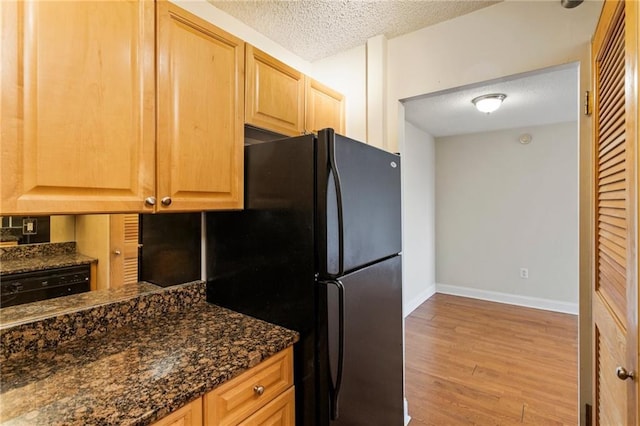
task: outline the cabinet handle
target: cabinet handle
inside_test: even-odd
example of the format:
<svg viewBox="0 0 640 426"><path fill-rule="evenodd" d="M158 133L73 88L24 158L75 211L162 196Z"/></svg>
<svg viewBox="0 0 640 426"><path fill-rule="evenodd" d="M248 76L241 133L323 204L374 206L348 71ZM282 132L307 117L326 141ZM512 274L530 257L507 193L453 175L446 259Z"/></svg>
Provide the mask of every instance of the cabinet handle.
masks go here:
<svg viewBox="0 0 640 426"><path fill-rule="evenodd" d="M631 371L631 372L627 371L624 367L620 366L619 365L616 369L616 376L621 380L634 379L635 377L635 372Z"/></svg>
<svg viewBox="0 0 640 426"><path fill-rule="evenodd" d="M152 196L145 198L145 204L148 206L154 206L156 203L156 198Z"/></svg>
<svg viewBox="0 0 640 426"><path fill-rule="evenodd" d="M161 202L163 206L170 206L172 202L172 198L167 196L162 198Z"/></svg>
<svg viewBox="0 0 640 426"><path fill-rule="evenodd" d="M264 386L259 385L255 385L253 389L255 394L259 396L263 395L263 394L265 390Z"/></svg>
<svg viewBox="0 0 640 426"><path fill-rule="evenodd" d="M119 250L114 250L113 254L117 256L121 255L121 251Z"/></svg>

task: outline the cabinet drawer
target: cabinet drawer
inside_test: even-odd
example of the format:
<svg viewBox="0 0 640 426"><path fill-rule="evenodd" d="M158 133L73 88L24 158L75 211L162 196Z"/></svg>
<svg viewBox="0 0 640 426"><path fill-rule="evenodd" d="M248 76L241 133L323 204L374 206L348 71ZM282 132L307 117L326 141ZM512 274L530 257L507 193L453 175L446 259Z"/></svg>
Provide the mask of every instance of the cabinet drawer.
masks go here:
<svg viewBox="0 0 640 426"><path fill-rule="evenodd" d="M265 425L274 426L294 426L295 422L295 408L294 387L291 387L261 409L239 424L239 426L261 426Z"/></svg>
<svg viewBox="0 0 640 426"><path fill-rule="evenodd" d="M293 385L293 357L292 348L290 347L285 350L273 356L234 379L205 395L205 417L208 425L235 425L245 419ZM258 389L263 389L260 395Z"/></svg>

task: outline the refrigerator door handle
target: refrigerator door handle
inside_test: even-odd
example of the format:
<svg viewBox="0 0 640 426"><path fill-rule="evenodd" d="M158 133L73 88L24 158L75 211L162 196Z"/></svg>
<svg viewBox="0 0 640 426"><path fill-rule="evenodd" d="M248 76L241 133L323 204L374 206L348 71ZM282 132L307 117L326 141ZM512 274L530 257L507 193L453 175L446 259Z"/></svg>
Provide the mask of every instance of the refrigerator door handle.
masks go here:
<svg viewBox="0 0 640 426"><path fill-rule="evenodd" d="M344 359L344 332L345 328L344 323L344 294L345 292L343 283L339 280L329 280L325 281L320 281L321 284L328 285L334 285L338 290L338 338L339 342L338 351L338 362L335 382L331 376L331 387L330 391L331 407L331 419L336 421L339 417L339 394L342 382Z"/></svg>
<svg viewBox="0 0 640 426"><path fill-rule="evenodd" d="M344 275L344 236L343 207L340 176L336 163L335 142L336 144L335 137L332 137L328 144L328 153L330 169L333 175L336 195L336 203L338 219L338 242L339 246L338 259L338 271L337 276L341 276Z"/></svg>

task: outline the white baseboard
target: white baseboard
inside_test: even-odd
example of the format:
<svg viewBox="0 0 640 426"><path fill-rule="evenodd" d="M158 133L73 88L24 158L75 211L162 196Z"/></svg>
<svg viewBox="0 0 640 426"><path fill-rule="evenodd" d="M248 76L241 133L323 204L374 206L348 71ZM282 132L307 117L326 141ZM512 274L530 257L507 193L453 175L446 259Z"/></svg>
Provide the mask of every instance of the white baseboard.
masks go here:
<svg viewBox="0 0 640 426"><path fill-rule="evenodd" d="M533 308L569 314L578 315L580 306L576 303L572 303L540 298L491 291L473 288L438 283L435 285L437 293L447 294L472 298L502 303Z"/></svg>
<svg viewBox="0 0 640 426"><path fill-rule="evenodd" d="M404 412L404 426L407 426L409 423L411 419L410 415L408 413L408 402L406 398L404 398L404 402L403 406Z"/></svg>
<svg viewBox="0 0 640 426"><path fill-rule="evenodd" d="M434 283L424 290L419 294L411 300L407 302L407 305L403 307L403 315L405 318L409 315L418 307L427 300L434 294L436 293L436 284Z"/></svg>

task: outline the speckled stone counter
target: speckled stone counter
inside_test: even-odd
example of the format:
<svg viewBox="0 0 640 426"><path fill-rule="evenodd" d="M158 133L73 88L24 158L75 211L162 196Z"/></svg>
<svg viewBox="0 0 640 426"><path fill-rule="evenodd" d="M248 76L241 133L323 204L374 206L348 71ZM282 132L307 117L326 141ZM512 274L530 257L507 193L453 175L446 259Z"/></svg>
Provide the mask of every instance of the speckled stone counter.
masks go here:
<svg viewBox="0 0 640 426"><path fill-rule="evenodd" d="M53 350L58 346L79 338L93 336L114 330L144 319L182 310L205 300L206 285L204 281L197 281L167 288L162 288L146 283L115 289L95 291L0 309L0 361L18 357L32 356L41 350ZM50 315L39 314L49 309Z"/></svg>
<svg viewBox="0 0 640 426"><path fill-rule="evenodd" d="M292 344L298 339L297 333L203 302L184 310L148 319L98 336L75 340L54 350L39 352L35 356L12 359L1 364L0 405L0 423L4 425L148 425L274 354Z"/></svg>
<svg viewBox="0 0 640 426"><path fill-rule="evenodd" d="M8 307L0 309L0 331L16 326L48 318L96 308L100 306L137 298L139 296L155 292L164 292L163 288L147 282L141 282L116 288L87 292Z"/></svg>
<svg viewBox="0 0 640 426"><path fill-rule="evenodd" d="M78 253L76 253L76 242L67 242L63 243L52 243L34 244L5 247L0 248L0 275L27 272L70 266L74 266L93 263L98 260Z"/></svg>

